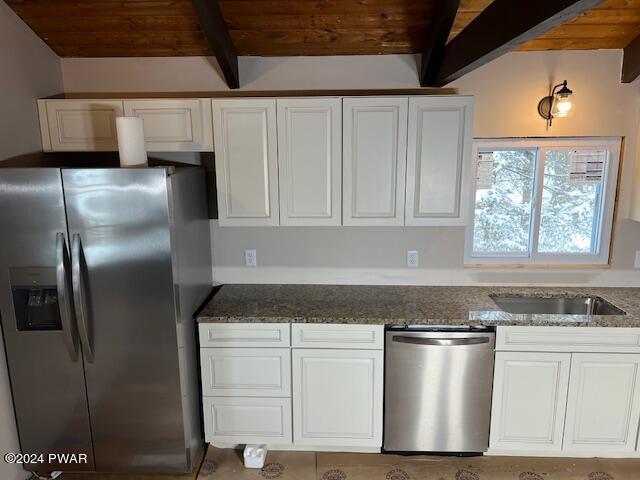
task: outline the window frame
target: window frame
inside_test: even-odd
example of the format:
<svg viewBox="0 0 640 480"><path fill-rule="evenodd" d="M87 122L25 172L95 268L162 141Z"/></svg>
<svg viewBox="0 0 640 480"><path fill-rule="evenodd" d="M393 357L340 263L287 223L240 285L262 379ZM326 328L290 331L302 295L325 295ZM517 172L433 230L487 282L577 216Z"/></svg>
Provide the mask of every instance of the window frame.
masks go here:
<svg viewBox="0 0 640 480"><path fill-rule="evenodd" d="M467 220L465 231L464 265L468 267L497 266L561 266L576 267L588 265L600 266L609 264L618 189L618 176L621 159L621 151L622 137L565 137L561 138L489 138L473 139L470 190ZM585 253L542 253L538 250L545 162L547 150L575 150L605 149L609 152L599 207L598 250L597 254ZM528 250L521 254L511 253L473 253L475 217L477 170L478 153L484 150L536 150L535 160Z"/></svg>

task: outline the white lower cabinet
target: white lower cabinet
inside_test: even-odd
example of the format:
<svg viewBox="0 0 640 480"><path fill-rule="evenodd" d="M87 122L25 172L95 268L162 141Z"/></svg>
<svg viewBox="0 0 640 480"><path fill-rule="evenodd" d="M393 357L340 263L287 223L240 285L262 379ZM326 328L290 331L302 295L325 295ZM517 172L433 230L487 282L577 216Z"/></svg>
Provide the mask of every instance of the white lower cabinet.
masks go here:
<svg viewBox="0 0 640 480"><path fill-rule="evenodd" d="M566 327L498 327L489 454L496 455L589 457L640 457L640 448L638 436L640 421L640 355L637 340L640 329ZM536 348L544 351L516 351ZM587 353L588 348L599 353Z"/></svg>
<svg viewBox="0 0 640 480"><path fill-rule="evenodd" d="M294 444L298 445L360 447L380 447L382 439L383 365L383 350L342 350L294 349L292 355Z"/></svg>
<svg viewBox="0 0 640 480"><path fill-rule="evenodd" d="M495 362L493 400L490 443L491 450L512 451L560 452L562 448L562 438L569 379L571 353L497 352Z"/></svg>
<svg viewBox="0 0 640 480"><path fill-rule="evenodd" d="M290 444L292 439L291 428L291 398L251 398L205 397L203 401L205 432L206 440L212 442L221 442L233 444L260 443L282 445Z"/></svg>
<svg viewBox="0 0 640 480"><path fill-rule="evenodd" d="M571 375L564 439L564 452L592 452L596 454L604 452L634 452L636 447L640 414L640 355L632 354L574 354L572 358Z"/></svg>
<svg viewBox="0 0 640 480"><path fill-rule="evenodd" d="M382 446L384 325L288 324L203 324L199 328L205 440L219 447L259 443L275 447L328 450L374 451ZM292 342L291 329L295 337Z"/></svg>

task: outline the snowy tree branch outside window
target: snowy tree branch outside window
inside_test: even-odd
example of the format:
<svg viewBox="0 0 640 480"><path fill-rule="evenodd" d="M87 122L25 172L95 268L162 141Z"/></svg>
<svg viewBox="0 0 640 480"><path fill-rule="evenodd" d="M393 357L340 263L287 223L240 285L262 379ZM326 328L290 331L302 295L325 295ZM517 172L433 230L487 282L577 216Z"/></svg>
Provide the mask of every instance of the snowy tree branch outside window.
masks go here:
<svg viewBox="0 0 640 480"><path fill-rule="evenodd" d="M474 149L476 179L465 256L465 263L494 263L508 261L514 263L607 263L612 225L620 147L620 138L591 139L485 140L476 142Z"/></svg>

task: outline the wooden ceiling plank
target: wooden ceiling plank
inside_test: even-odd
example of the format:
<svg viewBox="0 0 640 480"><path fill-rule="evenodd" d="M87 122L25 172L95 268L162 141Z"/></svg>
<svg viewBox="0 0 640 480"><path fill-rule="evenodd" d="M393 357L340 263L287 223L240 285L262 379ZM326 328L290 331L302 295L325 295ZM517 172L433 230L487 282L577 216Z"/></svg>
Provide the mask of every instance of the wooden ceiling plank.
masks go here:
<svg viewBox="0 0 640 480"><path fill-rule="evenodd" d="M568 25L580 24L583 25L596 25L613 24L617 25L624 24L640 24L640 9L608 9L596 8L585 13L568 22Z"/></svg>
<svg viewBox="0 0 640 480"><path fill-rule="evenodd" d="M439 0L431 25L425 32L424 44L422 49L420 75L419 80L422 87L429 85L434 80L443 57L445 47L453 25L460 4L460 0Z"/></svg>
<svg viewBox="0 0 640 480"><path fill-rule="evenodd" d="M8 5L24 19L46 17L72 17L89 16L96 17L111 16L164 15L188 15L193 16L193 9L189 0L146 1L142 0L116 1L99 1L61 0L27 0L23 1L7 0Z"/></svg>
<svg viewBox="0 0 640 480"><path fill-rule="evenodd" d="M334 32L296 31L259 32L253 31L232 31L231 35L239 53L247 52L255 55L270 56L325 55L374 54L403 52L412 53L421 43L422 36L420 31L414 32L404 30L392 31L386 31L382 34L377 32L346 30Z"/></svg>
<svg viewBox="0 0 640 480"><path fill-rule="evenodd" d="M640 0L609 0L598 8L603 10L610 9L636 9L640 8Z"/></svg>
<svg viewBox="0 0 640 480"><path fill-rule="evenodd" d="M494 0L489 6L446 46L441 64L430 86L443 86L509 51L590 9L595 8L604 0L522 0L515 9L512 0Z"/></svg>
<svg viewBox="0 0 640 480"><path fill-rule="evenodd" d="M265 16L294 14L303 15L326 14L342 14L353 15L372 14L385 15L397 13L415 13L419 14L434 8L434 0L414 0L410 1L386 0L329 0L311 1L289 0L220 0L220 5L225 17L237 15L254 15L260 13Z"/></svg>
<svg viewBox="0 0 640 480"><path fill-rule="evenodd" d="M123 50L122 46L116 47L107 46L89 47L67 46L58 46L52 48L59 56L68 58L83 57L167 57L177 56L178 52L173 48L151 47L129 47ZM210 48L199 48L194 46L180 48L179 54L185 56L193 56L212 55Z"/></svg>
<svg viewBox="0 0 640 480"><path fill-rule="evenodd" d="M230 89L235 89L239 88L239 73L237 53L225 22L218 0L192 0L193 6L199 21L200 27L207 37L211 47L215 54L227 84Z"/></svg>
<svg viewBox="0 0 640 480"><path fill-rule="evenodd" d="M622 83L632 83L640 74L640 35L638 35L623 49L623 60L621 80Z"/></svg>
<svg viewBox="0 0 640 480"><path fill-rule="evenodd" d="M191 31L187 32L140 32L136 33L122 32L102 32L96 33L56 32L45 35L44 40L53 45L60 46L141 46L147 45L151 47L155 46L162 47L171 46L176 47L183 46L207 46L207 40L204 34L199 31Z"/></svg>
<svg viewBox="0 0 640 480"><path fill-rule="evenodd" d="M50 33L91 32L95 33L106 32L127 32L131 33L150 32L191 32L200 30L195 15L193 17L179 16L147 16L73 17L68 18L52 17L41 17L24 20L42 36Z"/></svg>
<svg viewBox="0 0 640 480"><path fill-rule="evenodd" d="M251 30L306 29L329 29L344 28L371 28L375 29L392 28L425 28L431 20L431 14L391 13L382 15L369 13L360 15L336 14L314 14L310 15L294 14L275 14L267 16L253 13L254 14L240 15L225 15L225 19L230 30Z"/></svg>

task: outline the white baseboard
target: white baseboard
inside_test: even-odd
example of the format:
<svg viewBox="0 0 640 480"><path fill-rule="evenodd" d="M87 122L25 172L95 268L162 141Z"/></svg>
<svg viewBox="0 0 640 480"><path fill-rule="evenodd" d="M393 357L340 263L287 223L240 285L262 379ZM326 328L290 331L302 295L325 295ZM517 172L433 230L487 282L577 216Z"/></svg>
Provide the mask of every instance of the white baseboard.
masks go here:
<svg viewBox="0 0 640 480"><path fill-rule="evenodd" d="M487 456L499 456L532 457L565 458L640 458L640 452L605 452L601 453L585 452L564 452L542 451L515 451L490 449L484 454Z"/></svg>
<svg viewBox="0 0 640 480"><path fill-rule="evenodd" d="M323 452L346 453L381 453L381 447L337 447L297 445L267 445L267 449L270 451L308 451ZM222 443L218 442L210 442L211 445L217 448L244 449L245 445L243 444Z"/></svg>

